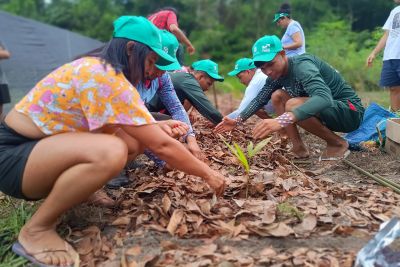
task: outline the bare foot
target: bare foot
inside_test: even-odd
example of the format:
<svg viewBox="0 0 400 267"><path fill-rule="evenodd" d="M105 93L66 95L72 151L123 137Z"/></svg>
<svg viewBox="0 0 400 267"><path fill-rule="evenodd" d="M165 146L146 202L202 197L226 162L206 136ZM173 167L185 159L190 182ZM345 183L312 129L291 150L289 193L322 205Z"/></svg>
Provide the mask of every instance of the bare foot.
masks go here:
<svg viewBox="0 0 400 267"><path fill-rule="evenodd" d="M36 229L32 227L25 225L21 230L18 237L18 240L28 254L32 256L37 260L42 263L47 265L64 266L68 266L73 265L78 256L77 252L65 241L57 234L54 228L50 228Z"/></svg>
<svg viewBox="0 0 400 267"><path fill-rule="evenodd" d="M348 149L349 146L347 142L343 139L341 139L338 143L334 144L327 144L326 150L322 153L322 159L334 158L338 158L338 159L343 157Z"/></svg>
<svg viewBox="0 0 400 267"><path fill-rule="evenodd" d="M308 149L303 145L298 145L300 146L293 146L293 148L289 151L295 155L295 158L300 159L308 158L310 156L309 153Z"/></svg>
<svg viewBox="0 0 400 267"><path fill-rule="evenodd" d="M87 199L87 203L90 204L97 206L104 207L113 207L116 205L116 201L109 197L103 189L100 189L94 193Z"/></svg>

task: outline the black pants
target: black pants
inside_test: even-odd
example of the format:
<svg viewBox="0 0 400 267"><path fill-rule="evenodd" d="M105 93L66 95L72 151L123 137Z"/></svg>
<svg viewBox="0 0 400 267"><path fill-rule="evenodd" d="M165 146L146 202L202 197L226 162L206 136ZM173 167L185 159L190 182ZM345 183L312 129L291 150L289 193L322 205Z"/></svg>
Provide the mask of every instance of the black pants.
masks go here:
<svg viewBox="0 0 400 267"><path fill-rule="evenodd" d="M12 102L11 101L8 86L9 85L0 83L0 105L8 103Z"/></svg>
<svg viewBox="0 0 400 267"><path fill-rule="evenodd" d="M2 122L0 125L0 191L15 198L27 199L22 192L22 181L26 163L31 152L38 141L38 140L29 139L19 134Z"/></svg>

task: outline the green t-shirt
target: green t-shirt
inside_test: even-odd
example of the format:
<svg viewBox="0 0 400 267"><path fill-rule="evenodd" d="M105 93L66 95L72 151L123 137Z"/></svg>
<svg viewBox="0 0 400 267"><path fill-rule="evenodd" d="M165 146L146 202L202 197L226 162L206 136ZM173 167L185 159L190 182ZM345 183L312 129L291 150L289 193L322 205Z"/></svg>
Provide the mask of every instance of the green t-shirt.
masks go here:
<svg viewBox="0 0 400 267"><path fill-rule="evenodd" d="M268 78L264 86L258 95L239 116L244 120L248 119L258 110L269 101L273 92L278 89L284 89L291 97L309 97L309 99L302 105L293 110L295 117L300 121L316 115L321 111L332 106L333 100L348 102L349 101L354 105L356 109L363 112L364 109L360 99L352 88L347 84L338 71L328 64L317 57L309 54L304 54L297 56L288 58L288 74L275 80Z"/></svg>
<svg viewBox="0 0 400 267"><path fill-rule="evenodd" d="M216 109L207 97L203 91L195 77L192 74L184 72L177 72L175 73L170 73L171 80L177 95L181 103L183 104L184 100L188 100L197 110L199 113L213 123L217 124L222 121L222 116L220 112ZM148 109L153 112L157 112L166 108L164 107L157 93L147 105Z"/></svg>

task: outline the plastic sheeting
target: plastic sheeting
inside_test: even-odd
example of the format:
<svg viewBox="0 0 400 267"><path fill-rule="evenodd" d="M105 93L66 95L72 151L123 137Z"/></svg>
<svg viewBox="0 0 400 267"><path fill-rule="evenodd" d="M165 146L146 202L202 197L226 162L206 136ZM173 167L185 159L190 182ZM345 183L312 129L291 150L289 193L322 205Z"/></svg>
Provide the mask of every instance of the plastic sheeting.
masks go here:
<svg viewBox="0 0 400 267"><path fill-rule="evenodd" d="M102 42L56 27L29 19L13 15L0 10L0 39L2 42L11 53L11 58L7 60L2 60L0 63L9 85L12 102L15 103L31 89L36 83L53 70L62 65L72 60L79 55L101 46ZM12 105L6 104L4 110L9 110Z"/></svg>

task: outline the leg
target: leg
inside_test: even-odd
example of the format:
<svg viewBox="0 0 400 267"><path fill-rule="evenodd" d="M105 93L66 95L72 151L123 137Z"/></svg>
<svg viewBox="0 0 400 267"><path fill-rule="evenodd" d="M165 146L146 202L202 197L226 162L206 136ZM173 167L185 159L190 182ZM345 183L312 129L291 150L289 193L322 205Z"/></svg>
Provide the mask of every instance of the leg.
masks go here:
<svg viewBox="0 0 400 267"><path fill-rule="evenodd" d="M327 145L326 152L326 157L340 157L344 155L348 148L348 143L344 139L337 135L332 131L324 125L322 124L320 120L315 117L310 118L296 123L301 127L307 131L317 136L326 141ZM286 111L292 111L297 107L303 104L308 98L293 98L286 102Z"/></svg>
<svg viewBox="0 0 400 267"><path fill-rule="evenodd" d="M261 109L257 111L256 114L259 118L264 119L269 119L271 118L265 110Z"/></svg>
<svg viewBox="0 0 400 267"><path fill-rule="evenodd" d="M396 112L400 110L400 86L389 87L390 91L390 102L392 111Z"/></svg>
<svg viewBox="0 0 400 267"><path fill-rule="evenodd" d="M300 158L304 158L309 156L309 152L301 138L296 125L291 125L285 128L285 132L292 142L293 147L291 151L298 157ZM277 115L281 115L282 114L286 111L285 106L287 102L291 98L289 94L283 90L278 90L273 93L271 98L273 106Z"/></svg>
<svg viewBox="0 0 400 267"><path fill-rule="evenodd" d="M22 182L22 192L26 197L35 199L46 198L32 217L23 227L19 234L18 240L28 253L32 255L42 252L46 249L51 250L61 250L65 248L65 243L58 235L55 230L55 224L59 216L74 206L84 201L122 169L126 162L127 154L127 145L119 139L111 135L83 133L66 133L44 138L34 148L28 159L25 169ZM69 246L71 252L40 253L36 258L46 264L59 265L72 263L71 255L74 253L73 249Z"/></svg>

